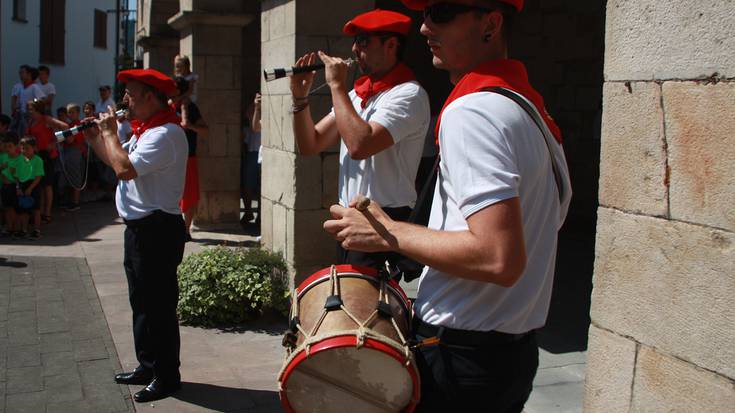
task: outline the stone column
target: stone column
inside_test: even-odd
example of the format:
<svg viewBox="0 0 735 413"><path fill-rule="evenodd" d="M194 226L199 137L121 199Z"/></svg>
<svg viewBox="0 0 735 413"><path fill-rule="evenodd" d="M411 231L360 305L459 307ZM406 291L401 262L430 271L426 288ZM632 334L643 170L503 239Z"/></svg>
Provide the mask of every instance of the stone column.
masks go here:
<svg viewBox="0 0 735 413"><path fill-rule="evenodd" d="M265 247L283 253L292 270L292 281L298 283L315 270L334 264L336 244L322 229L322 224L328 217L328 207L337 201L337 147L318 156L299 156L292 132L291 98L288 80L282 79L267 83L262 81L263 105L262 226L262 241ZM327 7L324 1L314 0L285 1L281 0L264 0L262 4L261 24L262 64L264 68L291 66L297 58L308 52L322 50L329 54L345 57L351 56L352 39L341 34L342 26L352 17L373 8L375 2L368 0L330 2ZM312 97L310 109L315 122L322 118L331 109L331 99L327 88L323 88ZM315 88L325 82L322 74L314 82Z"/></svg>
<svg viewBox="0 0 735 413"><path fill-rule="evenodd" d="M600 200L585 402L587 412L674 411L700 412L731 411L735 405L735 267L735 112L732 108L735 95L735 10L729 0L706 0L701 2L637 0L612 0L607 2L604 102L602 129Z"/></svg>
<svg viewBox="0 0 735 413"><path fill-rule="evenodd" d="M179 11L179 5L178 0L153 0L139 2L140 9L137 16L136 42L143 50L143 64L145 68L152 68L168 74L173 73L173 60L178 51L178 33L168 25L167 20Z"/></svg>
<svg viewBox="0 0 735 413"><path fill-rule="evenodd" d="M180 52L190 58L193 72L198 74L196 103L209 126L209 136L199 140L197 154L199 166L201 198L195 224L216 224L226 222L236 222L239 218L239 180L242 104L242 39L243 27L255 19L256 15L243 13L239 1L216 2L216 12L206 11L211 2L203 1L194 2L182 0L180 12L169 19L169 24L180 33Z"/></svg>

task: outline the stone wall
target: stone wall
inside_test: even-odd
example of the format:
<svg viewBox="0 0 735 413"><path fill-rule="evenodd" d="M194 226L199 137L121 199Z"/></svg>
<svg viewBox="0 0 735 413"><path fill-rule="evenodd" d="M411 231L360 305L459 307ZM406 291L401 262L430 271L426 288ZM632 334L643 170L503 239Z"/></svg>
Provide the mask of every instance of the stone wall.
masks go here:
<svg viewBox="0 0 735 413"><path fill-rule="evenodd" d="M267 82L261 80L263 123L262 143L263 147L261 210L262 214L262 243L266 248L283 253L292 270L297 284L315 270L333 264L335 257L335 242L322 230L322 224L328 217L328 207L337 201L337 147L318 156L299 156L292 133L291 98L288 79ZM372 9L374 2L366 0L330 2L328 13L324 10L325 2L317 0L266 0L262 2L261 25L261 56L263 68L286 67L293 65L297 58L311 51L322 50L329 54L345 57L351 55L352 39L341 34L342 25L354 15ZM322 118L331 108L331 99L327 87L312 96L310 109L315 122ZM314 89L324 82L323 75L319 75L314 83Z"/></svg>
<svg viewBox="0 0 735 413"><path fill-rule="evenodd" d="M656 411L731 411L735 403L735 258L735 136L735 113L732 109L735 96L735 10L728 0L704 0L693 7L690 1L659 2L650 0L609 0L607 6L604 101L603 105L600 192L600 200L586 389L585 410L592 412Z"/></svg>

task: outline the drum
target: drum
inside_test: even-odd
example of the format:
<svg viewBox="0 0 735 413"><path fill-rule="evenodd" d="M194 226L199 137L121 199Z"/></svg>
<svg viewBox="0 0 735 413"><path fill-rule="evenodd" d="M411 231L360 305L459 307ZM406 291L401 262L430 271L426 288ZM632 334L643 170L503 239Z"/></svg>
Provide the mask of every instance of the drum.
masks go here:
<svg viewBox="0 0 735 413"><path fill-rule="evenodd" d="M345 265L340 265L318 271L308 278L293 292L290 328L284 337L284 345L287 349L286 359L279 375L279 387L281 402L286 412L353 412L412 412L419 399L420 386L417 368L407 341L409 337L410 302L403 291L395 281L379 277L375 269Z"/></svg>

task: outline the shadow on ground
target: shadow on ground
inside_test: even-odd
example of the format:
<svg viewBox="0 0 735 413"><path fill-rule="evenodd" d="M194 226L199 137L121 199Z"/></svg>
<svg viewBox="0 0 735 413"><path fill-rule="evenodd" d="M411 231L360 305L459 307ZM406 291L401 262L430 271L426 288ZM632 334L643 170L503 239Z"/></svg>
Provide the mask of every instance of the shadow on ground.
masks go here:
<svg viewBox="0 0 735 413"><path fill-rule="evenodd" d="M550 353L557 354L587 350L588 332L590 321L590 305L594 259L595 233L587 234L571 231L562 231L560 234L555 279L548 317L545 327L539 330L537 336L539 346Z"/></svg>
<svg viewBox="0 0 735 413"><path fill-rule="evenodd" d="M236 241L219 239L205 238L200 238L196 237L191 240L194 242L204 246L218 246L239 247L250 248L260 246L259 242L254 241L250 240L240 241Z"/></svg>
<svg viewBox="0 0 735 413"><path fill-rule="evenodd" d="M183 382L181 390L172 396L179 400L211 410L223 412L244 411L256 405L277 406L279 402L278 394L274 391L242 389L203 383Z"/></svg>
<svg viewBox="0 0 735 413"><path fill-rule="evenodd" d="M4 257L0 257L0 267L22 268L24 268L28 266L27 262L15 261L9 260L8 258Z"/></svg>
<svg viewBox="0 0 735 413"><path fill-rule="evenodd" d="M195 327L213 330L217 330L222 333L230 333L241 334L249 332L253 333L266 334L273 336L280 336L286 331L288 324L286 317L275 312L269 312L262 315L255 320L244 323L229 325L222 325L209 327L203 326L190 325L190 327Z"/></svg>

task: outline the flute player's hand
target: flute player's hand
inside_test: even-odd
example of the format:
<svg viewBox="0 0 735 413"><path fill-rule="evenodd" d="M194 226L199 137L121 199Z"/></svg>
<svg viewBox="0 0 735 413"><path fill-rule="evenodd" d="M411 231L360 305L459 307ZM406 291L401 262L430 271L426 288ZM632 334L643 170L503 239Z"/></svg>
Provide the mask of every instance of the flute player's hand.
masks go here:
<svg viewBox="0 0 735 413"><path fill-rule="evenodd" d="M290 77L290 86L293 97L300 98L307 97L311 88L315 75L315 71L305 73L295 74ZM315 64L317 60L316 54L312 52L305 55L298 59L294 67L301 67Z"/></svg>
<svg viewBox="0 0 735 413"><path fill-rule="evenodd" d="M333 57L328 55L321 51L319 51L319 57L325 66L325 78L326 82L332 89L345 87L349 71L349 64L344 60L338 57Z"/></svg>

